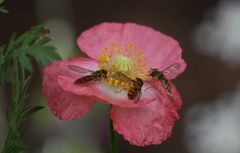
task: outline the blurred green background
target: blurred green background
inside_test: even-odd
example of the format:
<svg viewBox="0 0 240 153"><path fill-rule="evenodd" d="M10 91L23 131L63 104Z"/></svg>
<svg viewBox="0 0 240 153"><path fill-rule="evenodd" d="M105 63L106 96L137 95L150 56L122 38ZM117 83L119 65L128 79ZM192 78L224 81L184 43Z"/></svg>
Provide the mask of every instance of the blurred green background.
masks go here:
<svg viewBox="0 0 240 153"><path fill-rule="evenodd" d="M215 105L220 97L226 93L231 93L237 90L240 73L238 66L230 67L216 54L201 54L207 49L198 46L198 38L197 31L201 25L206 19L212 21L217 20L213 13L217 8L223 4L223 1L213 0L187 0L183 1L171 0L166 1L162 0L122 0L120 1L108 0L8 0L3 5L11 12L7 14L0 14L0 44L6 43L12 33L15 32L21 33L27 30L34 25L41 24L50 30L51 43L58 48L58 53L65 59L72 56L84 56L79 50L76 44L76 39L81 32L90 27L105 21L112 22L134 22L152 27L178 40L183 50L183 57L186 61L188 65L186 71L174 81L182 97L184 103L183 108L180 112L182 118L176 123L171 137L161 145L142 147L138 147L132 146L119 135L117 136L119 153L216 153L217 151L209 149L204 145L205 139L198 136L212 130L211 126L204 131L199 132L200 127L195 127L190 125L199 125L189 121L188 114L192 116L196 113L205 114L200 108L200 112L189 113L194 106L212 106L210 112L215 109ZM29 145L29 153L109 153L108 140L108 110L106 105L98 103L89 113L80 120L70 121L62 121L53 116L47 106L41 91L41 82L42 76L41 69L36 67L31 85L31 95L30 104L35 105L40 104L46 106L44 109L37 113L29 120L25 123L24 139L26 139ZM2 86L0 89L0 143L2 144L7 132L6 111L10 94ZM228 138L227 131L232 130L227 127L232 122L224 124L217 124L224 127L220 133L226 133L223 142L227 142L231 143L232 137ZM225 146L219 153L226 151L230 153L240 152L239 148L227 150ZM209 124L215 124L219 118L215 117ZM211 37L206 33L199 31L207 39ZM221 146L221 143L217 143L213 142L213 147ZM196 142L196 146L202 147L198 150L190 141ZM196 117L201 124L204 117ZM238 128L233 135L239 135ZM234 142L240 143L240 139L234 139ZM229 22L227 24L239 24ZM225 113L223 109L220 113ZM221 43L219 40L216 44ZM190 131L195 128L196 130Z"/></svg>

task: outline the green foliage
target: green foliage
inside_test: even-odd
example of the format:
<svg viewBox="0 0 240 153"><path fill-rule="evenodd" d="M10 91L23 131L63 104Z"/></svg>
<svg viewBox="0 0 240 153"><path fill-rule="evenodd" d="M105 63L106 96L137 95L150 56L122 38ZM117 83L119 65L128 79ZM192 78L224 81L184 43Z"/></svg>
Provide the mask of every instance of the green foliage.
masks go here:
<svg viewBox="0 0 240 153"><path fill-rule="evenodd" d="M62 58L56 52L56 48L52 46L48 45L46 45L50 40L50 38L45 35L41 34L44 32L44 28L41 26L37 26L32 28L31 29L31 30L26 32L21 35L17 37L17 34L15 33L11 36L9 41L7 45L4 45L0 47L0 84L11 81L11 71L12 71L11 67L11 63L16 60L17 60L22 67L31 73L33 70L32 64L32 60L35 60L38 64L42 65L46 65L47 64L53 60L59 60Z"/></svg>
<svg viewBox="0 0 240 153"><path fill-rule="evenodd" d="M33 114L39 111L45 107L41 106L36 106L34 107L28 108L24 110L23 111L19 116L18 120L17 121L18 123L22 123L25 119L28 119L26 118Z"/></svg>
<svg viewBox="0 0 240 153"><path fill-rule="evenodd" d="M8 9L7 11L4 7L0 7L0 13L8 13Z"/></svg>
<svg viewBox="0 0 240 153"><path fill-rule="evenodd" d="M11 87L11 103L7 112L7 116L9 124L9 129L8 134L3 147L2 153L19 153L26 150L27 146L25 142L21 137L21 126L24 121L31 115L44 108L40 106L29 107L25 100L29 97L27 93L31 78L31 73L33 70L32 64L33 60L39 64L39 65L43 65L47 64L53 60L58 60L62 58L55 52L55 47L45 44L51 40L46 36L41 33L44 32L44 28L41 26L37 26L30 29L32 30L26 32L19 36L17 34L13 34L10 38L9 43L0 47L0 79L1 83L10 83Z"/></svg>
<svg viewBox="0 0 240 153"><path fill-rule="evenodd" d="M14 137L10 136L7 140L8 144L7 142L5 146L4 146L5 148L4 153L18 153L26 150L27 148L27 146L25 142L23 142L23 140L18 137Z"/></svg>
<svg viewBox="0 0 240 153"><path fill-rule="evenodd" d="M19 61L15 61L13 64L13 71L12 76L13 74L13 80L11 81L12 89L11 87L12 91L11 93L12 99L11 104L7 112L7 116L9 123L9 128L8 135L5 141L4 147L2 153L21 153L19 152L24 151L28 148L24 140L22 140L20 132L22 123L31 115L34 113L38 112L39 110L43 109L43 106L41 106L29 107L26 102L26 100L28 96L27 91L31 78L31 76L25 76L25 70L22 66L17 64L18 62Z"/></svg>
<svg viewBox="0 0 240 153"><path fill-rule="evenodd" d="M8 9L7 11L3 6L0 6L0 14L1 13L8 13ZM0 5L4 2L4 0L0 0Z"/></svg>

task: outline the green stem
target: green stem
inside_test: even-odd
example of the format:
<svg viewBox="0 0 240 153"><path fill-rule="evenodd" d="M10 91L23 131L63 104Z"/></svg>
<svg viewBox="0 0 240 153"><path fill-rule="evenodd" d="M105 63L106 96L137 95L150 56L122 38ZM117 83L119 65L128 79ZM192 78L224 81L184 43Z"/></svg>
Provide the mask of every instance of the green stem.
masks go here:
<svg viewBox="0 0 240 153"><path fill-rule="evenodd" d="M26 94L27 93L25 93L21 91L25 88L25 84L24 86L23 82L25 78L24 70L19 66L17 62L14 62L13 71L12 76L13 74L13 77L11 83L11 101L10 105L8 109L8 113L9 127L8 133L4 143L2 153L18 153L26 149L25 148L24 144L21 142L20 144L20 141L19 124L17 120L17 119L19 116L20 112L22 112L23 111L19 109L19 102L23 101Z"/></svg>
<svg viewBox="0 0 240 153"><path fill-rule="evenodd" d="M110 147L111 151L111 153L117 153L117 148L116 137L115 130L114 132L112 121L110 117L109 118L109 127L110 141L111 147L110 145L111 149Z"/></svg>

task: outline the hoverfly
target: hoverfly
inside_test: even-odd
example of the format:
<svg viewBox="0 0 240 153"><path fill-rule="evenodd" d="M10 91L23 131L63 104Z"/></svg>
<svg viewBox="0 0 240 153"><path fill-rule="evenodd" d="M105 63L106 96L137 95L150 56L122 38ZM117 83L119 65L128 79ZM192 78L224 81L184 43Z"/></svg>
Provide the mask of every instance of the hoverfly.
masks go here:
<svg viewBox="0 0 240 153"><path fill-rule="evenodd" d="M92 74L81 77L74 81L75 84L82 84L92 81L98 81L103 80L107 78L107 71L102 69L95 71L89 70L85 68L74 65L68 65L68 68L76 72L83 73L90 73Z"/></svg>
<svg viewBox="0 0 240 153"><path fill-rule="evenodd" d="M128 97L130 100L134 100L134 101L136 104L138 99L139 100L141 96L142 92L141 91L143 84L143 80L139 78L134 79L136 80L132 80L132 83L128 91Z"/></svg>
<svg viewBox="0 0 240 153"><path fill-rule="evenodd" d="M149 74L151 77L160 81L161 81L162 84L164 88L167 95L171 98L173 98L171 89L168 79L167 80L166 75L170 73L170 72L174 72L179 69L179 64L176 63L171 65L165 69L161 71L157 70L159 69L154 68L150 69Z"/></svg>
<svg viewBox="0 0 240 153"><path fill-rule="evenodd" d="M128 95L128 99L130 100L134 100L135 104L136 103L138 102L140 98L142 93L141 91L143 84L143 80L139 78L134 79L134 80L128 77L124 74L120 72L116 72L113 77L124 82L129 84L129 88L127 89Z"/></svg>
<svg viewBox="0 0 240 153"><path fill-rule="evenodd" d="M50 33L50 30L44 28L40 33L39 31L38 37L44 37Z"/></svg>
<svg viewBox="0 0 240 153"><path fill-rule="evenodd" d="M138 101L141 95L141 89L143 85L143 80L139 78L137 78L134 80L128 77L124 74L120 72L116 72L115 74L110 77L112 77L114 78L122 81L129 84L130 85L128 89L128 97L130 100L134 100L135 104ZM68 68L76 72L82 73L86 73L90 72L92 74L85 76L81 77L74 81L75 84L83 84L92 81L98 81L102 80L107 79L107 71L102 69L96 71L92 71L85 68L74 65L68 65Z"/></svg>

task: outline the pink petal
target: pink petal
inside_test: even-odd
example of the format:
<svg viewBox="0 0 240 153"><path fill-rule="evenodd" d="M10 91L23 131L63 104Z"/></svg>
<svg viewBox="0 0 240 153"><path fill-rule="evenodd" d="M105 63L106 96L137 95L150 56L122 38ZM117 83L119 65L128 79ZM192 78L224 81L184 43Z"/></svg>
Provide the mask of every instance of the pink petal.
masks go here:
<svg viewBox="0 0 240 153"><path fill-rule="evenodd" d="M111 24L107 23L103 23L99 25L97 25L85 31L78 37L77 42L81 50L86 53L89 57L93 59L98 60L98 56L102 53L102 49L106 47L108 47L109 43L112 41L116 42L117 44L121 42L122 40L124 25L119 23L113 23Z"/></svg>
<svg viewBox="0 0 240 153"><path fill-rule="evenodd" d="M158 100L144 106L136 108L124 108L113 106L111 112L111 118L113 122L114 129L119 133L123 135L125 139L129 141L132 145L143 146L154 144L160 144L169 137L170 137L174 123L175 121L179 119L179 115L178 115L177 111L181 106L181 99L178 93L173 84L171 85L173 92L174 98L173 102L166 94L162 94L162 87L159 88L159 96Z"/></svg>
<svg viewBox="0 0 240 153"><path fill-rule="evenodd" d="M161 33L149 27L132 23L128 23L124 24L120 23L102 23L87 30L82 33L78 38L77 42L81 50L87 54L90 57L96 60L98 56L102 53L102 48L108 47L109 43L113 41L115 44L119 44L122 42L128 43L131 42L144 51L144 54L147 60L148 68L158 68L159 70L163 70L173 64L177 63L179 66L177 70L172 72L172 74L168 74L167 77L169 80L174 78L185 70L186 65L184 61L181 56L182 51L177 41L172 38Z"/></svg>
<svg viewBox="0 0 240 153"><path fill-rule="evenodd" d="M67 66L67 65L71 64L75 65L81 65L84 66L89 64L89 60L84 58L76 58L68 61L55 61L53 62L44 69L43 86L43 93L52 112L55 115L60 119L64 120L68 120L77 119L81 117L88 112L95 102L96 99L92 97L88 97L83 95L77 95L67 91L61 89L57 82L57 79L58 75L76 76L75 72L71 72ZM93 64L91 68L93 68L94 70L95 66ZM81 64L79 64L79 61L82 61Z"/></svg>
<svg viewBox="0 0 240 153"><path fill-rule="evenodd" d="M103 82L95 82L89 83L82 85L78 85L74 84L75 79L73 77L63 76L58 76L58 82L61 88L67 91L77 95L83 95L93 97L95 97L103 102L108 104L112 104L121 107L138 107L152 102L156 99L153 95L154 92L158 92L152 88L147 90L147 92L143 92L139 102L138 100L136 104L134 100L129 100L127 96L127 91L123 91L119 92L117 91L122 90L119 88L117 89L110 86ZM143 91L149 87L150 86L146 83L142 88Z"/></svg>
<svg viewBox="0 0 240 153"><path fill-rule="evenodd" d="M140 100L136 105L133 100L129 100L127 96L127 92L123 91L119 93L116 92L122 89L116 89L107 85L107 84L102 81L95 81L83 84L84 85L75 84L74 81L79 78L91 74L89 73L80 73L73 70L68 67L70 65L74 65L94 71L99 70L96 61L90 59L77 57L79 58L72 58L72 59L59 62L54 62L45 68L44 74L44 78L43 85L44 89L43 91L52 110L59 105L55 105L55 97L60 98L66 98L61 96L59 97L55 95L62 93L60 92L67 93L73 95L87 98L84 101L89 98L89 101L100 100L106 103L115 105L123 107L137 107L151 102L155 99L148 93L154 89L150 89L149 92L143 93ZM65 99L67 104L71 105L72 104L71 100ZM143 90L149 86L146 83L143 87Z"/></svg>

